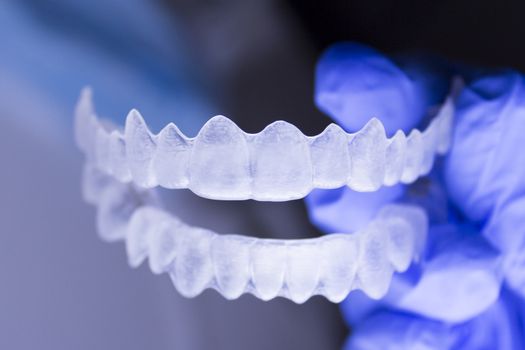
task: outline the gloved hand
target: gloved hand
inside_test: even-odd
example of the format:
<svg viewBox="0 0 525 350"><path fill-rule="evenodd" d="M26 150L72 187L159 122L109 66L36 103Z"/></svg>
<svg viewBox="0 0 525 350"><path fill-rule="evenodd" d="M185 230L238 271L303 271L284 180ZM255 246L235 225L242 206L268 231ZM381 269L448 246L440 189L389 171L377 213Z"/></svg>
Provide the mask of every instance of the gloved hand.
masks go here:
<svg viewBox="0 0 525 350"><path fill-rule="evenodd" d="M522 142L525 132L525 77L516 72L505 71L484 75L473 81L462 94L458 106L458 117L454 139L455 145L452 149L446 163L445 172L446 183L452 200L465 216L480 227L484 236L496 247L503 252L504 273L508 283L516 292L525 297L525 230L525 147Z"/></svg>
<svg viewBox="0 0 525 350"><path fill-rule="evenodd" d="M504 293L501 298L480 315L466 322L455 324L443 322L410 314L398 312L391 310L380 310L355 326L353 333L345 345L345 349L360 350L384 349L393 350L452 350L462 350L466 349L487 350L501 349L505 350L514 349L523 349L523 327L521 315L522 302L509 293Z"/></svg>
<svg viewBox="0 0 525 350"><path fill-rule="evenodd" d="M525 232L520 232L519 217L525 217L525 179L525 156L519 153L520 130L525 131L525 120L520 123L520 116L525 106L525 99L519 107L522 79L518 74L505 72L487 76L484 72L457 66L424 56L399 56L391 60L374 50L357 44L342 44L329 49L319 62L317 71L316 100L317 106L349 131L356 131L375 115L382 120L390 137L398 128L406 131L418 125L432 107L442 101L448 89L452 75L460 73L466 80L467 85L458 98L452 149L444 164L436 164L432 174L427 199L420 198L420 204L427 209L431 222L427 253L420 265L414 266L405 273L395 275L389 293L382 301L372 301L359 292L353 292L341 307L348 322L357 330L355 339L348 342L349 348L363 349L367 343L373 348L399 349L422 348L417 345L423 341L428 349L453 349L457 343L464 349L495 348L482 346L481 338L463 336L466 329L489 327L502 323L498 319L507 317L506 308L499 308L497 313L489 311L506 302L499 297L503 277L519 292L525 292L525 273L520 273L524 254L519 254ZM371 193L358 193L346 188L334 190L315 190L306 200L311 220L325 232L351 232L365 225L382 205L408 195L407 186L398 185ZM504 333L504 327L493 327L492 332ZM429 331L435 324L439 325L439 332ZM382 343L382 337L388 340L388 346Z"/></svg>

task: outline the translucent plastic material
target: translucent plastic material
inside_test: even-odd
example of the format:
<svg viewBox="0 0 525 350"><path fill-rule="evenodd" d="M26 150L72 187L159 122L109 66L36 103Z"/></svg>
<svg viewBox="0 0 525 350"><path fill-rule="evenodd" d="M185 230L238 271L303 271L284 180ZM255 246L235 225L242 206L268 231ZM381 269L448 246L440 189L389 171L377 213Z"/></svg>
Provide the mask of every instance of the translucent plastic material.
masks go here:
<svg viewBox="0 0 525 350"><path fill-rule="evenodd" d="M93 113L90 90L84 90L77 108L77 143L91 162L101 170L123 181L132 181L142 187L151 188L159 185L168 188L188 188L202 197L224 200L241 200L250 199L270 201L283 201L303 198L314 188L336 188L346 185L359 192L375 191L383 185L393 185L399 182L410 183L431 170L435 155L446 153L449 144L453 111L451 98L447 99L438 114L424 131L412 130L408 137L400 130L390 138L386 137L383 125L378 119L372 118L358 133L348 134L335 124L330 125L319 135L310 137L304 135L295 126L283 121L276 121L257 134L246 134L231 120L223 116L212 117L202 128L196 138L188 138L173 124L169 124L157 135L152 134L138 111L132 110L127 116L125 132L107 130Z"/></svg>

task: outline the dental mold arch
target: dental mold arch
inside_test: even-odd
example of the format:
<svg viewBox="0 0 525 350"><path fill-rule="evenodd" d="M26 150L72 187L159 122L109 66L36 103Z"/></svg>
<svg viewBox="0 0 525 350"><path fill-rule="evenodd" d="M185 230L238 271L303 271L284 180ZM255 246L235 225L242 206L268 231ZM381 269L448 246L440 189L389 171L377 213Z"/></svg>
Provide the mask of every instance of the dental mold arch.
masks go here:
<svg viewBox="0 0 525 350"><path fill-rule="evenodd" d="M398 182L410 183L430 171L436 154L443 154L449 149L455 96L463 84L455 81L451 93L424 131L412 130L407 137L399 130L388 140L381 122L373 118L360 132L348 134L335 124L328 126L321 134L311 137L304 135L293 125L280 121L271 124L258 134L245 134L230 119L220 116L210 119L194 139L187 137L171 122L157 136L151 133L139 113L133 109L128 115L125 130L121 131L96 116L93 109L90 89L84 89L77 107L75 128L77 144L86 156L83 191L86 201L97 206L97 227L102 238L109 241L125 240L129 265L136 267L147 259L153 273L168 272L177 290L184 296L194 297L207 288L215 289L229 300L248 292L265 301L280 296L301 304L313 295L322 295L333 302L341 302L351 290L360 289L372 298L381 298L388 290L393 273L406 271L412 262L418 260L424 249L428 225L425 211L416 206L401 203L385 205L366 227L354 233L336 233L318 238L297 240L262 239L236 235L221 235L206 229L188 226L163 208L154 188L158 185L169 188L188 188L200 196L215 199L235 200L248 199L280 201L304 197L313 188L335 188L344 185L360 191L373 191L384 185L393 185Z"/></svg>
<svg viewBox="0 0 525 350"><path fill-rule="evenodd" d="M276 121L256 134L245 133L231 120L223 116L212 117L201 129L196 137L187 137L171 122L156 135L151 132L139 112L133 109L128 114L124 131L107 128L96 115L93 107L91 89L85 88L82 92L75 114L77 144L87 157L88 161L104 172L123 182L133 182L140 187L149 188L160 186L171 189L188 188L201 197L218 200L245 200L284 201L303 198L314 188L334 189L345 185L356 191L365 192L374 191L383 185L391 186L399 182L408 184L431 171L435 156L446 153L450 145L454 106L453 94L447 98L424 131L413 129L407 136L400 129L390 138L386 137L383 125L378 119L372 118L359 132L348 134L335 124L331 124L317 136L305 136L294 126L284 121Z"/></svg>
<svg viewBox="0 0 525 350"><path fill-rule="evenodd" d="M350 234L336 233L316 238L289 240L265 239L229 234L219 234L206 229L189 226L163 209L154 189L141 188L132 183L123 183L102 172L87 162L83 177L83 194L86 201L97 207L97 223L99 235L106 241L125 241L129 266L137 267L147 259L151 270L155 274L168 273L176 289L185 297L195 297L207 288L215 289L227 299L235 299L245 293L249 293L265 301L280 296L301 304L314 295L321 295L333 302L340 302L353 290L359 289L374 299L382 298L388 290L393 273L406 271L412 262L418 260L424 249L428 226L426 213L417 206L402 204L387 204L364 229Z"/></svg>

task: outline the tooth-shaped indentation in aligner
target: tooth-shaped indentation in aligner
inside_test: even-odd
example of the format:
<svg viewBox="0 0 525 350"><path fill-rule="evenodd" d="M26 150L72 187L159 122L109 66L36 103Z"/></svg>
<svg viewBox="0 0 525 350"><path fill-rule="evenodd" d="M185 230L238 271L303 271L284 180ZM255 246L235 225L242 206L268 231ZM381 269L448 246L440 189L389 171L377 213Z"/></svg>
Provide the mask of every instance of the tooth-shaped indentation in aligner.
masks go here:
<svg viewBox="0 0 525 350"><path fill-rule="evenodd" d="M126 119L125 133L127 158L130 171L136 184L140 186L149 188L158 185L152 170L152 162L156 149L156 144L153 137L140 113L135 110L131 110Z"/></svg>
<svg viewBox="0 0 525 350"><path fill-rule="evenodd" d="M160 185L166 188L186 188L189 184L189 166L192 147L192 141L184 136L180 130L171 122L166 127L162 129L157 138L157 151L154 157L152 166L156 175L158 181Z"/></svg>
<svg viewBox="0 0 525 350"><path fill-rule="evenodd" d="M269 300L277 296L283 287L285 271L287 259L287 247L280 242L276 241L257 241L252 247L251 251L252 267L252 279L255 289L255 294L264 301Z"/></svg>
<svg viewBox="0 0 525 350"><path fill-rule="evenodd" d="M133 268L138 267L146 258L148 254L149 242L150 237L153 231L157 229L159 224L165 221L170 221L170 216L154 207L148 206L144 206L137 209L133 214L129 222L126 238L126 249L129 265Z"/></svg>
<svg viewBox="0 0 525 350"><path fill-rule="evenodd" d="M406 271L410 264L414 258L415 250L415 241L414 232L411 226L404 221L400 220L391 220L389 231L388 255L394 269L399 272Z"/></svg>
<svg viewBox="0 0 525 350"><path fill-rule="evenodd" d="M211 242L215 235L213 232L204 229L194 228L183 226L180 233L174 265L171 269L170 276L179 293L186 297L194 297L202 292L210 283L213 277L213 266L210 252Z"/></svg>
<svg viewBox="0 0 525 350"><path fill-rule="evenodd" d="M418 178L421 168L423 157L423 140L421 132L417 129L413 129L410 133L407 138L407 148L404 168L403 173L401 177L401 182L406 184L414 182Z"/></svg>
<svg viewBox="0 0 525 350"><path fill-rule="evenodd" d="M158 227L154 230L152 230L148 239L148 260L150 268L153 273L158 274L168 271L174 260L176 255L178 240L177 231L181 229L184 224L173 217L158 224Z"/></svg>
<svg viewBox="0 0 525 350"><path fill-rule="evenodd" d="M405 271L409 266L414 257L416 246L416 240L415 233L410 224L405 220L394 217L389 217L387 222L388 228L388 257L392 265L396 271Z"/></svg>
<svg viewBox="0 0 525 350"><path fill-rule="evenodd" d="M255 242L254 238L236 235L218 235L213 239L211 251L216 281L219 291L226 299L235 299L244 293L251 276L250 263L250 255L251 245Z"/></svg>
<svg viewBox="0 0 525 350"><path fill-rule="evenodd" d="M435 120L433 120L434 124L431 123L427 129L422 132L422 148L423 146L422 155L422 160L420 169L418 175L424 175L428 174L431 170L433 166L437 144L437 133Z"/></svg>
<svg viewBox="0 0 525 350"><path fill-rule="evenodd" d="M404 169L406 153L407 143L405 134L399 129L390 140L386 149L385 166L385 173L384 184L388 186L392 186L399 182L402 175Z"/></svg>
<svg viewBox="0 0 525 350"><path fill-rule="evenodd" d="M321 134L310 139L310 149L313 171L313 185L317 188L334 188L346 185L349 169L348 140L347 133L335 124L330 124Z"/></svg>
<svg viewBox="0 0 525 350"><path fill-rule="evenodd" d="M357 275L359 279L359 284L362 290L371 298L378 299L384 296L389 288L393 270L387 255L388 251L388 237L384 226L375 221L367 226L364 230L360 250L360 256L358 266Z"/></svg>
<svg viewBox="0 0 525 350"><path fill-rule="evenodd" d="M441 109L438 116L434 119L437 119L438 125L436 128L437 134L437 146L436 146L438 154L445 154L448 150L450 146L451 142L452 134L452 128L454 112L454 104L452 98L448 97Z"/></svg>
<svg viewBox="0 0 525 350"><path fill-rule="evenodd" d="M315 242L307 243L302 242L298 244L290 244L287 249L288 255L287 259L285 277L287 289L290 298L297 303L303 303L312 296L319 282L319 261L320 255L319 248Z"/></svg>
<svg viewBox="0 0 525 350"><path fill-rule="evenodd" d="M260 133L253 135L249 135L249 141L251 164L253 198L260 200L282 200L302 198L311 190L312 180L312 169L310 155L306 138L296 127L283 121L278 121L269 125Z"/></svg>
<svg viewBox="0 0 525 350"><path fill-rule="evenodd" d="M372 118L360 131L356 133L350 141L349 147L350 163L350 171L348 181L348 186L357 191L375 191L382 185L385 175L385 161L387 142L386 136L383 124L377 118Z"/></svg>
<svg viewBox="0 0 525 350"><path fill-rule="evenodd" d="M115 181L112 186L108 186L98 194L99 200L99 204L97 207L97 231L102 239L109 242L124 239L127 233L128 223L135 210L142 204L134 194L128 190L127 185Z"/></svg>
<svg viewBox="0 0 525 350"><path fill-rule="evenodd" d="M194 142L190 163L190 189L197 194L204 197L210 196L216 199L230 199L234 192L238 198L246 198L250 196L251 192L250 158L245 135L232 120L222 116L216 116L208 121L200 131Z"/></svg>
<svg viewBox="0 0 525 350"><path fill-rule="evenodd" d="M359 238L354 234L333 234L325 237L320 248L322 256L320 261L321 267L321 282L324 294L331 302L341 302L348 294L353 287L358 264L359 252Z"/></svg>
<svg viewBox="0 0 525 350"><path fill-rule="evenodd" d="M399 272L405 271L413 260L417 259L423 250L423 245L426 240L426 235L428 223L426 214L422 209L414 206L406 205L397 205L395 206L388 206L382 209L378 218L387 229L388 239L388 257L395 270Z"/></svg>
<svg viewBox="0 0 525 350"><path fill-rule="evenodd" d="M444 154L448 150L452 131L453 103L452 99L449 96L443 104L435 117L431 121L427 127L421 134L423 151L421 168L418 175L421 176L429 173L433 166L436 154Z"/></svg>

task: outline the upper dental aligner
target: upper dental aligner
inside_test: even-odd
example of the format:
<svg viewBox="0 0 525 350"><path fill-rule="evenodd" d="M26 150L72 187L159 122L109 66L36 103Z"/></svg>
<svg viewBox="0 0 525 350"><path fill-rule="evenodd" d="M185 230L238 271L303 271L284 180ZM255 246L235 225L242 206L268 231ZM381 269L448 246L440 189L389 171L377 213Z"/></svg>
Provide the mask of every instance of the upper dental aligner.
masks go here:
<svg viewBox="0 0 525 350"><path fill-rule="evenodd" d="M200 196L212 199L233 200L252 199L270 201L285 201L304 197L314 188L336 188L346 185L357 191L374 191L383 185L393 185L399 182L409 184L432 169L435 154L443 154L448 150L453 116L453 97L447 98L437 115L423 132L413 129L407 136L400 130L390 138L386 137L384 127L378 119L372 118L358 133L348 134L335 124L329 125L321 134L311 137L303 135L295 126L283 121L276 121L257 134L244 133L232 120L222 116L213 117L202 128L195 138L186 137L175 125L170 123L157 135L152 134L138 111L132 110L127 117L124 134L118 130L109 131L98 119L93 110L90 90L84 89L76 111L77 141L81 149L87 154L88 160L101 170L123 182L131 181L142 187L188 188Z"/></svg>
<svg viewBox="0 0 525 350"><path fill-rule="evenodd" d="M221 235L205 229L188 226L172 215L161 209L153 191L136 187L133 183L124 184L97 170L88 163L85 168L83 190L85 199L97 207L97 220L99 232L103 238L110 241L125 240L129 264L137 268L147 257L152 273L168 272L179 293L188 297L196 296L207 288L215 289L228 299L234 299L245 293L250 293L263 300L268 300L280 295L301 304L313 295L322 295L334 302L341 302L351 290L360 289L373 298L381 298L387 291L394 271L403 272L422 252L426 238L427 220L425 212L417 207L399 204L386 205L367 227L353 234L333 234L314 239L292 240L262 239L236 235Z"/></svg>

